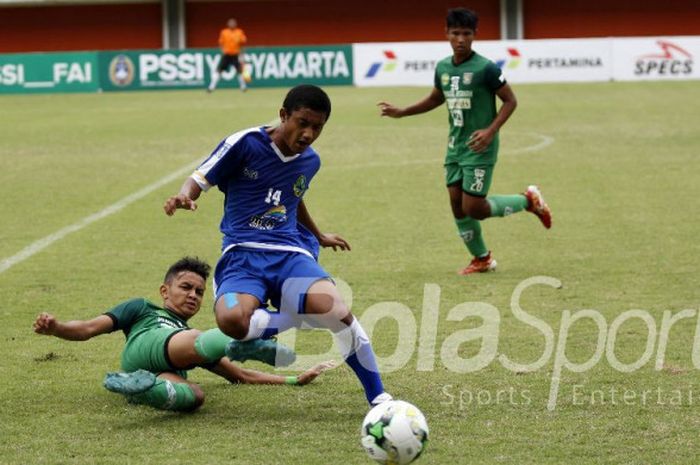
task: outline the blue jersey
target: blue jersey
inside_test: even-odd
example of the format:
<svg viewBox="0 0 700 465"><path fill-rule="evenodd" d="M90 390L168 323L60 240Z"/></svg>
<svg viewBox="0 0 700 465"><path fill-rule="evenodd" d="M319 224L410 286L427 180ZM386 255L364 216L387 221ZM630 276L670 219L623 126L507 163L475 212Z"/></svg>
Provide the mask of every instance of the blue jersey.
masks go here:
<svg viewBox="0 0 700 465"><path fill-rule="evenodd" d="M312 179L320 167L320 157L311 147L307 147L303 152L290 157L284 156L267 133L265 127L244 130L227 137L199 167L191 176L204 191L215 185L225 194L224 212L220 227L223 236L223 251L235 246L260 249L293 251L317 256L319 244L310 232L297 223L297 212L298 206Z"/></svg>

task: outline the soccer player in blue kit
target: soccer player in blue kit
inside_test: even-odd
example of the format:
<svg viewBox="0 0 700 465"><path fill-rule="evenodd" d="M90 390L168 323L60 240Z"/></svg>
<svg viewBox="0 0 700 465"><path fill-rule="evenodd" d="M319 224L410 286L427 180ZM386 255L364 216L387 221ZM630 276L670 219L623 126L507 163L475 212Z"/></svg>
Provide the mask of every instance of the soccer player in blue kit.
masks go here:
<svg viewBox="0 0 700 465"><path fill-rule="evenodd" d="M247 353L246 358L254 358L273 365L276 353L278 365L292 362L269 338L304 322L331 330L346 362L353 370L363 386L368 402L374 405L392 398L384 389L370 342L365 332L345 304L329 275L317 262L319 246L350 251L350 245L339 235L321 232L306 209L303 197L313 177L320 168L320 158L311 145L320 135L331 113L330 99L321 88L311 85L299 85L289 91L279 112L280 124L274 127L256 127L237 132L224 139L184 183L178 194L167 199L164 206L165 213L172 216L177 209L195 210L200 193L216 185L224 194L224 213L220 226L223 237L222 255L216 267L214 279L216 321L222 331L235 339L231 353ZM268 301L280 311L271 311L266 308Z"/></svg>

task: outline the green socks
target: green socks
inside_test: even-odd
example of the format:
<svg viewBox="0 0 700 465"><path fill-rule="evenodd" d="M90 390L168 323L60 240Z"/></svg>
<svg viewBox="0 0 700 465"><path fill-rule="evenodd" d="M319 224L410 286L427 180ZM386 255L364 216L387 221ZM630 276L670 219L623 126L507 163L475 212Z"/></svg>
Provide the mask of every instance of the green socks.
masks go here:
<svg viewBox="0 0 700 465"><path fill-rule="evenodd" d="M469 217L465 217L460 219L455 218L455 220L459 233L472 256L477 257L484 257L489 253L482 236L480 221ZM521 211L527 208L528 203L527 198L523 195L495 195L486 198L490 206L491 212L490 217L504 217Z"/></svg>
<svg viewBox="0 0 700 465"><path fill-rule="evenodd" d="M186 383L178 383L158 378L153 386L144 392L136 394L128 395L127 398L130 403L147 405L161 410L182 411L191 411L196 405L196 397L191 387Z"/></svg>
<svg viewBox="0 0 700 465"><path fill-rule="evenodd" d="M488 254L488 250L482 237L480 222L470 217L465 217L460 219L455 219L459 233L470 253L475 257L481 257Z"/></svg>
<svg viewBox="0 0 700 465"><path fill-rule="evenodd" d="M200 334L196 339L194 345L195 351L209 363L216 362L220 359L225 356L225 351L226 347L233 339L216 328L208 330Z"/></svg>
<svg viewBox="0 0 700 465"><path fill-rule="evenodd" d="M488 197L486 199L490 206L491 212L491 217L504 217L521 211L527 208L528 203L527 198L523 195L495 195Z"/></svg>

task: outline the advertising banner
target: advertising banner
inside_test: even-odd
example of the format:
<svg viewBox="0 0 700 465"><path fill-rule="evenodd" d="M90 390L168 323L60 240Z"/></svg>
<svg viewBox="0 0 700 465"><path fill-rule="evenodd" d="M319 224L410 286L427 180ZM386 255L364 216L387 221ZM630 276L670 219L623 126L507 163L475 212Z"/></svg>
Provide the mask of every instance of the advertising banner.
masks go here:
<svg viewBox="0 0 700 465"><path fill-rule="evenodd" d="M493 61L502 69L507 80L513 83L581 82L608 81L612 74L611 39L557 39L555 40L487 41L473 43L475 50Z"/></svg>
<svg viewBox="0 0 700 465"><path fill-rule="evenodd" d="M41 93L64 92L94 92L98 90L97 61L97 52L78 52L74 53L37 53L0 55L0 93Z"/></svg>
<svg viewBox="0 0 700 465"><path fill-rule="evenodd" d="M514 83L543 82L605 81L610 79L612 67L611 58L611 47L609 39L568 39L562 40L486 41L475 42L473 46L475 51L495 62L503 71L507 80ZM432 86L434 69L438 61L453 54L449 45L444 41L437 42L354 44L353 49L355 68L355 85L360 86L382 86L413 85Z"/></svg>
<svg viewBox="0 0 700 465"><path fill-rule="evenodd" d="M671 80L696 79L700 78L700 67L697 62L700 57L700 37L670 37L664 38L651 37L645 38L613 39L613 68L612 79L621 81L636 80Z"/></svg>
<svg viewBox="0 0 700 465"><path fill-rule="evenodd" d="M103 91L127 90L204 88L209 84L212 74L219 64L220 56L218 49L192 49L173 51L145 51L103 52L99 54L100 75ZM252 78L249 87L287 87L302 83L322 85L352 85L352 63L351 45L335 46L247 48L243 60ZM232 68L222 73L218 87L238 87L237 71Z"/></svg>
<svg viewBox="0 0 700 465"><path fill-rule="evenodd" d="M353 44L353 60L355 64L354 75L354 82L358 87L379 86L399 86L403 85L416 86L433 86L434 70L437 62L452 53L450 46L445 40L441 42L406 42Z"/></svg>

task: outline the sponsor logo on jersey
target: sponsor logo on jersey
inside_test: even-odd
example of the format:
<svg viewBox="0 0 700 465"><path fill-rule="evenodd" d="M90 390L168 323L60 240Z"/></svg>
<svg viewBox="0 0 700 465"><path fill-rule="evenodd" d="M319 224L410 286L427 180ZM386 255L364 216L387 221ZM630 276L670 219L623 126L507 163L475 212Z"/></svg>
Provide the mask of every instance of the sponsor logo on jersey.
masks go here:
<svg viewBox="0 0 700 465"><path fill-rule="evenodd" d="M462 83L465 85L467 85L471 84L473 76L473 73L471 72L465 72L463 75L462 79Z"/></svg>
<svg viewBox="0 0 700 465"><path fill-rule="evenodd" d="M261 215L254 215L249 222L249 226L252 228L262 230L271 230L287 221L286 207L284 205L280 205L271 208Z"/></svg>
<svg viewBox="0 0 700 465"><path fill-rule="evenodd" d="M676 44L666 40L657 40L656 43L661 50L661 53L654 53L642 55L636 60L634 74L644 76L680 76L692 74L694 62L693 56L686 50Z"/></svg>
<svg viewBox="0 0 700 465"><path fill-rule="evenodd" d="M157 320L159 325L162 329L164 327L177 328L181 328L185 327L184 325L171 319L167 318L163 316L158 316Z"/></svg>
<svg viewBox="0 0 700 465"><path fill-rule="evenodd" d="M293 186L293 191L295 196L298 197L302 197L305 192L307 189L307 182L306 178L303 174L298 177Z"/></svg>
<svg viewBox="0 0 700 465"><path fill-rule="evenodd" d="M443 73L441 76L441 83L443 87L445 87L449 84L450 80L450 77L448 73Z"/></svg>
<svg viewBox="0 0 700 465"><path fill-rule="evenodd" d="M259 176L257 171L249 168L248 167L244 167L243 171L243 175L247 178L253 180L254 180L258 179L258 175Z"/></svg>
<svg viewBox="0 0 700 465"><path fill-rule="evenodd" d="M135 73L135 68L131 59L125 55L121 54L114 57L111 61L109 67L109 76L110 80L115 86L124 87L130 85L133 81Z"/></svg>

